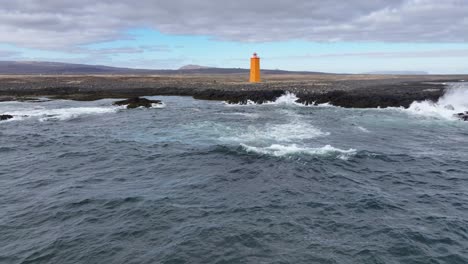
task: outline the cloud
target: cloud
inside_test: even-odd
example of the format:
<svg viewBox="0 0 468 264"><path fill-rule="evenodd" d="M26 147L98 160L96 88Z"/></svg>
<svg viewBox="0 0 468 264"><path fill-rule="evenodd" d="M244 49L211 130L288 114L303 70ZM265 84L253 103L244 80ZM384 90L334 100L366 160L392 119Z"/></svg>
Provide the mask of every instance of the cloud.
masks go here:
<svg viewBox="0 0 468 264"><path fill-rule="evenodd" d="M280 41L294 39L323 42L336 41L418 42L455 42L462 43L468 41L468 0L346 0L297 0L293 1L279 0L241 0L231 1L209 0L173 0L169 1L139 0L100 0L63 1L59 0L20 0L6 1L0 7L0 42L24 47L48 49L64 49L86 44L132 38L126 33L129 29L140 28L150 28L168 34L183 34L208 36L215 39L242 42L257 42Z"/></svg>
<svg viewBox="0 0 468 264"><path fill-rule="evenodd" d="M71 49L67 52L76 54L101 55L125 54L140 54L146 52L170 52L171 48L166 45L154 45L152 46L146 45L135 47L128 47L106 48L100 48L96 49L86 48Z"/></svg>

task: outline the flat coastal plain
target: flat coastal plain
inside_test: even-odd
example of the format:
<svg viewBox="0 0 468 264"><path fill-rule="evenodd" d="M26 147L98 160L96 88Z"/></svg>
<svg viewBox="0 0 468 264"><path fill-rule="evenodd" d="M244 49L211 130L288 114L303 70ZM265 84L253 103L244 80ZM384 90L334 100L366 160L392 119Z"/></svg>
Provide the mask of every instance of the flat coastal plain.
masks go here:
<svg viewBox="0 0 468 264"><path fill-rule="evenodd" d="M274 100L287 92L293 93L299 98L298 103L311 104L330 103L337 106L361 108L382 107L408 107L413 101L430 100L435 101L443 95L448 82L463 82L468 79L468 75L358 75L336 74L263 74L261 83L248 83L246 74L185 74L183 75L0 75L0 101L15 100L26 100L37 97L48 97L58 99L85 100L96 100L106 98L126 98L140 96L172 95L179 96L191 96L197 99L226 101L230 103L246 103L250 101L261 103Z"/></svg>

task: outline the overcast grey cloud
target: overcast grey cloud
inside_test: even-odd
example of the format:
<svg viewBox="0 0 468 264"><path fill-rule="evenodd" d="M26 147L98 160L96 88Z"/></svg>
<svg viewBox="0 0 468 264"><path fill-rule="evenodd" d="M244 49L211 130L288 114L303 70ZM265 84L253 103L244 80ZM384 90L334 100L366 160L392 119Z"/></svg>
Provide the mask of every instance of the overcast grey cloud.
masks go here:
<svg viewBox="0 0 468 264"><path fill-rule="evenodd" d="M419 51L397 52L371 52L341 53L319 54L308 54L297 56L272 56L267 59L274 60L297 59L304 59L331 58L336 57L341 58L345 57L370 58L384 59L401 58L448 58L453 57L457 58L464 57L468 57L468 49L456 49L452 50L431 50Z"/></svg>
<svg viewBox="0 0 468 264"><path fill-rule="evenodd" d="M108 48L103 48L95 49L83 48L73 49L67 50L68 52L73 53L93 55L97 55L99 54L103 55L112 54L137 54L147 52L170 52L171 50L172 49L168 46L164 45L155 45L151 46L143 45L144 46L134 47L130 47Z"/></svg>
<svg viewBox="0 0 468 264"><path fill-rule="evenodd" d="M128 29L139 28L150 28L169 34L207 35L215 39L246 42L277 41L295 39L314 41L371 41L394 42L466 42L468 38L468 0L330 0L326 1L312 0L279 1L265 0L242 0L230 1L208 0L178 0L164 1L142 0L109 0L93 1L89 0L73 1L47 0L20 0L3 2L0 8L0 42L26 47L54 49L105 41L131 38L125 33Z"/></svg>

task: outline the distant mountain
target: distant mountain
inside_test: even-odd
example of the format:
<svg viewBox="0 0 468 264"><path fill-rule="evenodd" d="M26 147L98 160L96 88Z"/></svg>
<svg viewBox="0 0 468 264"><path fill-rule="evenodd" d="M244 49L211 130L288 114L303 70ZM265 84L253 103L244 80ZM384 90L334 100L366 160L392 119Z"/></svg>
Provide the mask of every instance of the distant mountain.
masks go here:
<svg viewBox="0 0 468 264"><path fill-rule="evenodd" d="M96 65L75 64L54 62L32 61L0 61L0 74L81 74L86 73L95 74L118 73L123 73L125 72L132 73L139 70L124 68L119 68L106 66Z"/></svg>
<svg viewBox="0 0 468 264"><path fill-rule="evenodd" d="M58 74L62 75L85 74L156 74L160 75L181 74L241 74L248 73L250 69L234 68L214 68L197 65L186 65L177 70L159 70L143 69L123 68L98 65L75 64L55 62L33 61L0 61L0 74ZM261 73L272 74L326 74L318 72L296 71L272 70L264 69Z"/></svg>
<svg viewBox="0 0 468 264"><path fill-rule="evenodd" d="M373 72L369 72L363 74L381 75L428 75L428 72L422 71L375 71Z"/></svg>
<svg viewBox="0 0 468 264"><path fill-rule="evenodd" d="M190 65L186 65L179 68L179 70L196 70L203 69L212 68L210 67L197 65L189 64Z"/></svg>

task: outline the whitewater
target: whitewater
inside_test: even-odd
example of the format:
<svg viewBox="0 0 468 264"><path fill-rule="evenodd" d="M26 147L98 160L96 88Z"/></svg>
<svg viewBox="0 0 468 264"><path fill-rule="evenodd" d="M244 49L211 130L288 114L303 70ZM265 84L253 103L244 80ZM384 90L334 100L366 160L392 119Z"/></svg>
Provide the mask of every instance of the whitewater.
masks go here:
<svg viewBox="0 0 468 264"><path fill-rule="evenodd" d="M290 92L267 104L230 105L223 102L195 100L189 97L168 96L147 97L164 101L164 105L156 108L130 110L112 105L113 99L85 102L62 100L41 100L37 102L0 102L0 114L15 115L13 119L0 123L0 263L468 263L466 240L468 234L468 124L453 116L468 110L468 85L450 83L445 95L436 102L414 102L409 108L349 109L330 105L308 106L297 103L297 96Z"/></svg>

